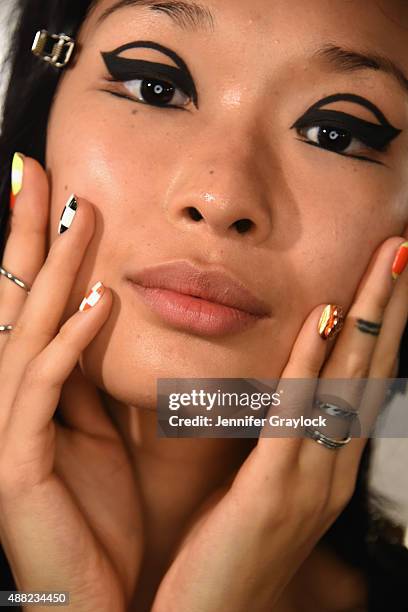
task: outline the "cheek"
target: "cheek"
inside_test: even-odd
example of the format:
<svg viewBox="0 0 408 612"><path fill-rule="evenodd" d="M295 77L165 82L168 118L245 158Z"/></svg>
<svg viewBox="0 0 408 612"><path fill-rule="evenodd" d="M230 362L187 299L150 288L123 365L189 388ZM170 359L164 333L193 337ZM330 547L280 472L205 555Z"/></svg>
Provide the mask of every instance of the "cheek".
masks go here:
<svg viewBox="0 0 408 612"><path fill-rule="evenodd" d="M51 244L57 237L57 228L61 212L71 191L88 200L94 205L96 214L96 229L91 244L96 243L94 269L98 261L108 270L113 266L120 250L126 260L125 243L129 249L128 254L137 255L136 244L148 244L155 240L159 241L158 227L164 195L171 180L171 158L174 164L174 152L170 144L163 145L166 135L162 130L146 130L146 117L130 103L122 102L129 107L129 112L123 112L121 100L111 102L107 94L92 95L93 104L83 102L79 105L68 86L62 89L53 109L48 128L47 149L47 167L52 178L51 222L49 240Z"/></svg>
<svg viewBox="0 0 408 612"><path fill-rule="evenodd" d="M115 115L99 112L96 107L93 112L72 114L76 121L65 121L62 113L55 112L49 131L47 153L47 162L52 172L54 201L63 195L61 191L73 191L98 205L103 201L110 208L125 210L147 207L153 193L161 187L162 194L164 189L158 182L161 176L163 181L167 178L163 172L158 173L156 168L166 168L166 151L161 138L156 134L154 138L137 125L137 116L125 116L128 121L124 125L123 114L118 113L119 121Z"/></svg>
<svg viewBox="0 0 408 612"><path fill-rule="evenodd" d="M290 281L291 299L297 301L307 313L320 302L338 302L348 309L358 286L375 250L387 237L400 234L404 229L407 222L408 211L407 192L403 184L396 179L397 174L362 162L339 159L336 163L334 154L321 153L319 166L299 160L288 161L287 167L291 180L291 189L288 198L281 201L283 212L278 215L279 222L276 234L282 236L280 247L288 252L282 258L282 269L286 270L286 276Z"/></svg>
<svg viewBox="0 0 408 612"><path fill-rule="evenodd" d="M47 164L52 180L50 244L57 238L57 227L64 203L71 192L90 201L94 205L96 216L96 228L63 315L63 321L74 313L91 283L101 279L114 291L115 301L110 322L87 352L91 367L99 368L101 351L105 352L105 337L113 334L113 344L107 357L113 369L125 347L132 356L138 343L137 339L144 331L146 323L142 314L131 309L127 294L123 297L122 279L125 271L171 258L175 237L175 229L170 227L166 220L163 208L165 195L171 182L177 157L174 153L174 137L170 138L162 129L152 129L152 120L147 130L144 108L132 115L133 105L129 104L129 112L119 111L120 100L111 104L108 97L98 107L87 104L78 105L66 88L56 102L49 123L47 143ZM151 345L146 342L136 351L139 357L143 351L147 351L146 361L152 368L157 359L157 346L164 346L158 335L153 335ZM106 110L112 107L118 110L114 116ZM188 250L184 243L183 253ZM174 340L174 333L169 335Z"/></svg>

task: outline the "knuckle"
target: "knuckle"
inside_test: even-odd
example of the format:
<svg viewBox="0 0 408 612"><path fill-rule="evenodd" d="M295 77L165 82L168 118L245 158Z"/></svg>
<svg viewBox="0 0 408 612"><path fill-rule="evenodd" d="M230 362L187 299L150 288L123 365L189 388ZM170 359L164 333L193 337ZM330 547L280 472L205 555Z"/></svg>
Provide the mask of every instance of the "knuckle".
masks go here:
<svg viewBox="0 0 408 612"><path fill-rule="evenodd" d="M24 325L18 320L13 324L13 328L8 334L7 341L11 346L12 344L20 342L22 338L24 338L26 334L26 330Z"/></svg>
<svg viewBox="0 0 408 612"><path fill-rule="evenodd" d="M278 500L276 495L273 499L269 499L267 503L261 505L256 508L256 512L252 512L255 522L264 526L267 532L287 524L290 519L290 507L281 500Z"/></svg>
<svg viewBox="0 0 408 612"><path fill-rule="evenodd" d="M8 341L12 347L13 343L23 344L28 347L32 344L37 344L40 342L47 345L51 338L52 330L42 329L37 329L35 330L22 320L20 320L15 323L13 328L8 335Z"/></svg>
<svg viewBox="0 0 408 612"><path fill-rule="evenodd" d="M360 378L364 378L367 376L369 365L368 360L363 358L362 353L356 353L350 352L346 358L342 354L341 361L334 359L333 362L334 367L341 369L350 373L349 377Z"/></svg>
<svg viewBox="0 0 408 612"><path fill-rule="evenodd" d="M328 493L324 486L319 488L312 491L306 491L303 497L302 506L302 514L304 518L308 519L312 519L320 516L326 513L326 511L328 504Z"/></svg>
<svg viewBox="0 0 408 612"><path fill-rule="evenodd" d="M24 380L25 384L28 388L33 387L39 387L46 386L52 382L50 374L50 368L46 365L44 361L41 357L37 356L37 357L30 361L26 367L24 375Z"/></svg>

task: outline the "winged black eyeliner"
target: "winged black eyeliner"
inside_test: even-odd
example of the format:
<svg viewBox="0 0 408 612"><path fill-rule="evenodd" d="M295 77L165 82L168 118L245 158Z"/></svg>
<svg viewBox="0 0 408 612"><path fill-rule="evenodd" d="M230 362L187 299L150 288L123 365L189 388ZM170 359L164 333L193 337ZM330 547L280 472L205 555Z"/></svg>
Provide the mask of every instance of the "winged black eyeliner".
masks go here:
<svg viewBox="0 0 408 612"><path fill-rule="evenodd" d="M329 103L341 100L355 102L365 107L372 112L380 122L380 123L384 125L391 126L391 125L379 108L371 102L365 98L361 96L355 94L349 93L338 93L325 97L318 101L309 108L307 112L311 111Z"/></svg>
<svg viewBox="0 0 408 612"><path fill-rule="evenodd" d="M315 124L339 127L344 129L353 131L358 139L368 146L379 151L384 151L390 142L398 136L403 130L393 127L381 111L371 102L363 97L350 93L338 93L326 97L313 104L290 128L301 128ZM343 100L355 102L370 110L380 122L381 125L364 120L343 112L325 109L319 110L320 106L339 100ZM362 156L355 156L337 151L332 151L339 154L369 161L374 161ZM316 143L312 143L325 150L331 150Z"/></svg>
<svg viewBox="0 0 408 612"><path fill-rule="evenodd" d="M175 52L159 44L152 41L134 41L123 45L109 52L101 52L102 57L108 70L115 79L124 81L141 76L150 77L154 74L158 78L168 79L190 96L198 109L198 95L194 82L186 64ZM121 57L118 55L126 50L139 47L148 48L152 48L165 54L177 64L179 68L165 64L138 59L133 59Z"/></svg>
<svg viewBox="0 0 408 612"><path fill-rule="evenodd" d="M315 110L306 113L303 117L296 121L293 127L302 128L314 123L323 126L333 126L355 131L359 139L367 145L379 151L384 151L389 142L397 136L401 130L398 130L390 125L383 126L363 120L343 112L330 110Z"/></svg>

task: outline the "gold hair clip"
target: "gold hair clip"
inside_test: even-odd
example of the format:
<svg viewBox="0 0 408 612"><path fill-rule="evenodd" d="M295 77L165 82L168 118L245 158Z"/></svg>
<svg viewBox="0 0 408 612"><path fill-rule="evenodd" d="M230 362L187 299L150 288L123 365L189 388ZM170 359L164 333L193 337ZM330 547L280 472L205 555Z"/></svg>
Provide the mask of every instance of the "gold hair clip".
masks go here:
<svg viewBox="0 0 408 612"><path fill-rule="evenodd" d="M31 51L40 58L58 68L66 66L70 59L75 45L75 41L64 33L56 34L49 34L47 30L41 30L36 33Z"/></svg>

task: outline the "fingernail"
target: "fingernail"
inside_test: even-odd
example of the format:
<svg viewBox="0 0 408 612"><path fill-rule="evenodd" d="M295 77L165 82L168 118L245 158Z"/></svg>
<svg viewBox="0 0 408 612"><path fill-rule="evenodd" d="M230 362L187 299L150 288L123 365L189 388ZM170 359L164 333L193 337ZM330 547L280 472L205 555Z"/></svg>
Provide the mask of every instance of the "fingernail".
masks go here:
<svg viewBox="0 0 408 612"><path fill-rule="evenodd" d="M12 163L11 182L10 206L10 210L13 210L15 203L16 196L19 194L22 188L23 182L24 158L23 154L16 152L13 157Z"/></svg>
<svg viewBox="0 0 408 612"><path fill-rule="evenodd" d="M94 306L99 301L103 294L105 289L103 283L99 281L92 288L86 297L84 298L79 307L79 311L84 311L88 310Z"/></svg>
<svg viewBox="0 0 408 612"><path fill-rule="evenodd" d="M392 277L394 281L401 275L405 268L408 262L408 241L401 244L396 254L392 267Z"/></svg>
<svg viewBox="0 0 408 612"><path fill-rule="evenodd" d="M324 339L330 339L335 337L339 332L343 326L344 320L342 307L335 305L328 304L324 309L320 318L318 325L318 332L320 336Z"/></svg>
<svg viewBox="0 0 408 612"><path fill-rule="evenodd" d="M58 234L62 234L64 232L69 229L75 216L77 210L78 204L75 194L71 194L67 201L60 218L58 229Z"/></svg>

